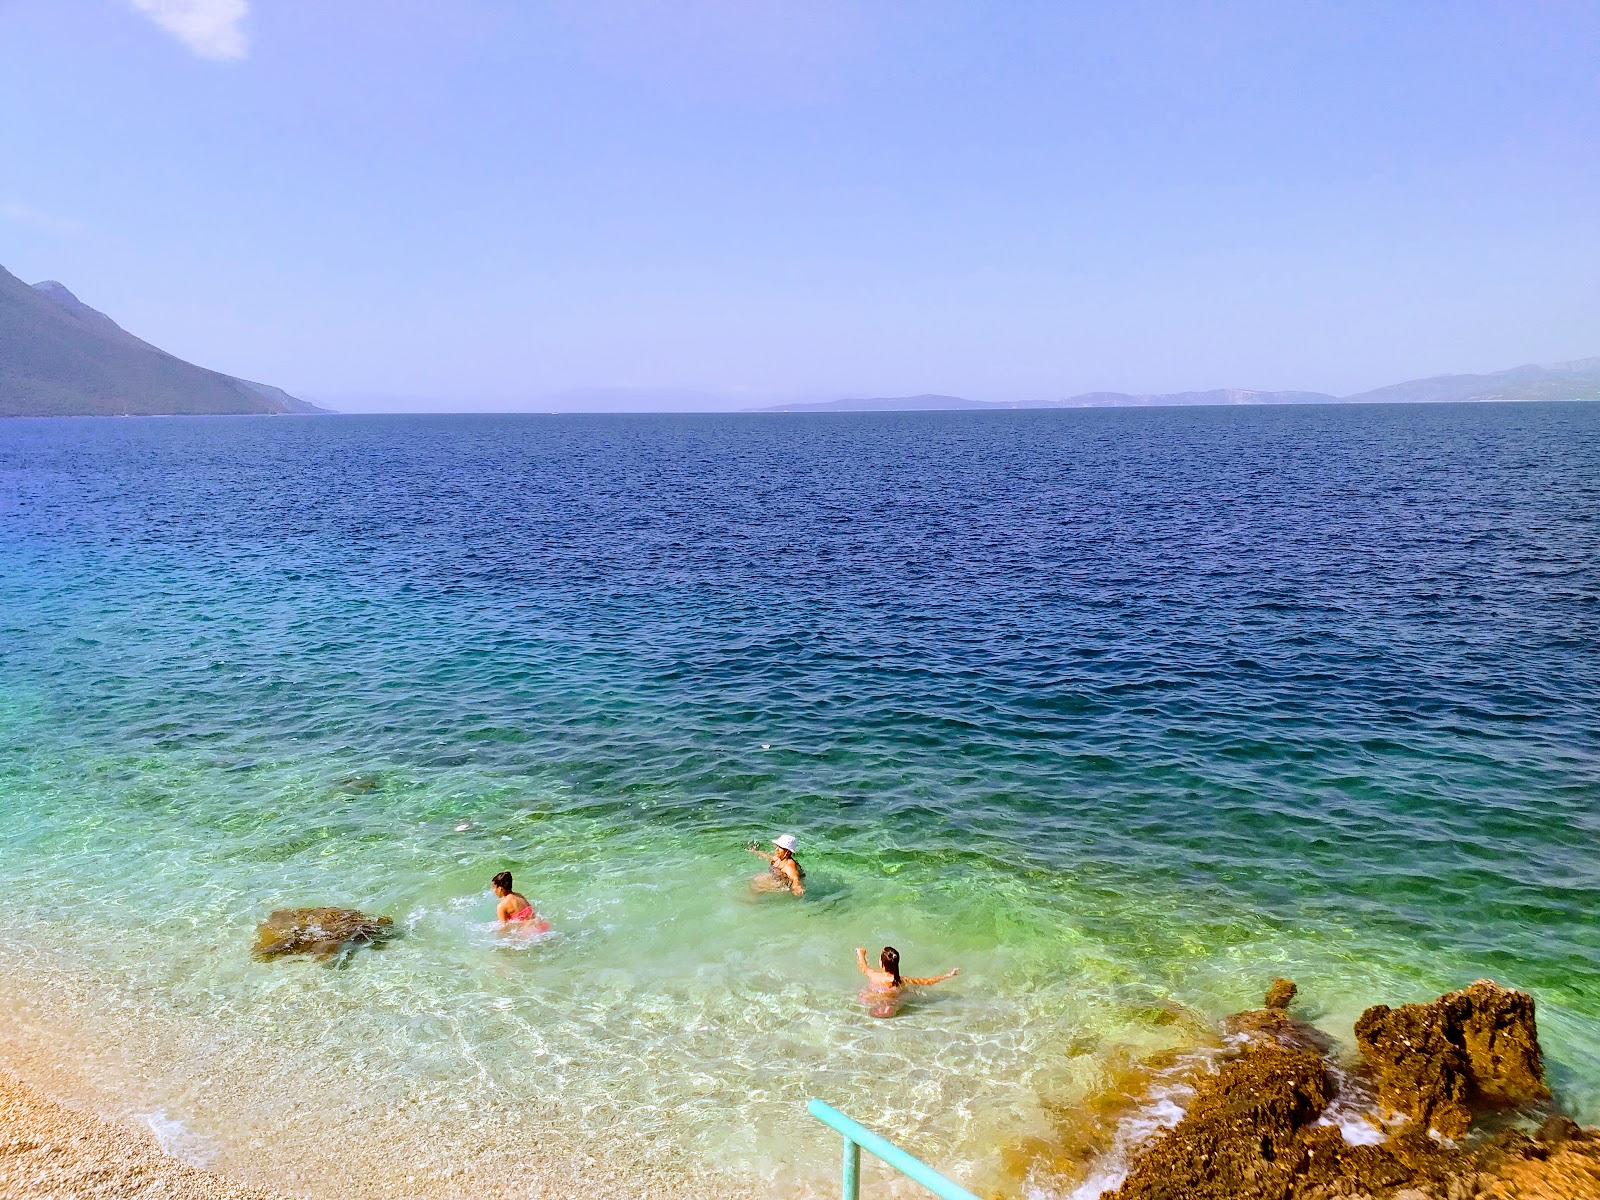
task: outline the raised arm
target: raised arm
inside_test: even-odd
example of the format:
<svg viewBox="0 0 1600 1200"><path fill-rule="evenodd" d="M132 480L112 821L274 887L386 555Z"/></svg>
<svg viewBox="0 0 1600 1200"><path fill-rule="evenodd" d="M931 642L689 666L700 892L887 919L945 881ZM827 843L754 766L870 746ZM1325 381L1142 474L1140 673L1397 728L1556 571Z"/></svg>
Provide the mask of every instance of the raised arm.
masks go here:
<svg viewBox="0 0 1600 1200"><path fill-rule="evenodd" d="M870 977L871 971L868 962L866 950L862 947L857 947L857 958L858 966L862 973Z"/></svg>
<svg viewBox="0 0 1600 1200"><path fill-rule="evenodd" d="M958 967L936 977L903 977L903 983L921 986L926 986L939 983L958 974L961 969Z"/></svg>

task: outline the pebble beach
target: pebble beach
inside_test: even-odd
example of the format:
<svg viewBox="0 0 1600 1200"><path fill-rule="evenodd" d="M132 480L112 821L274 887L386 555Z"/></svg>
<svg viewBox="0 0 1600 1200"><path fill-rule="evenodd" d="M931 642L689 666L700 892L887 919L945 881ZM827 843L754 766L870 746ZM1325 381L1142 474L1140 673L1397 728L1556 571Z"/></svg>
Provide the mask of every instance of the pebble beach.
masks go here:
<svg viewBox="0 0 1600 1200"><path fill-rule="evenodd" d="M186 1164L165 1152L149 1130L116 1123L52 1101L9 1071L0 1067L0 1194L11 1200L66 1200L70 1198L117 1200L276 1200L271 1194L236 1184L215 1174Z"/></svg>

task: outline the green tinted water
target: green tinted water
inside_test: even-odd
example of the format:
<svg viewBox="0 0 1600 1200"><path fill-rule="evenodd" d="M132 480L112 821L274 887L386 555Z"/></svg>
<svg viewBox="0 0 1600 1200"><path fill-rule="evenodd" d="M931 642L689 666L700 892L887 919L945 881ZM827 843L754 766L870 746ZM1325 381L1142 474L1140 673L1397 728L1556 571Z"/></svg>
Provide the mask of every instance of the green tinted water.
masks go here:
<svg viewBox="0 0 1600 1200"><path fill-rule="evenodd" d="M403 1112L391 1150L436 1183L484 1134L485 1106L513 1107L529 1143L575 1144L628 1170L826 1180L837 1154L802 1106L817 1095L969 1180L1000 1180L1002 1151L1054 1135L1060 1111L1103 1088L1133 1058L1194 1040L1173 1006L1212 1018L1254 1003L1273 974L1297 979L1312 1017L1340 1036L1367 1003L1423 998L1486 973L1536 992L1554 1083L1580 1117L1600 1120L1595 697L1595 516L1595 408L1532 413L1064 414L773 424L723 420L38 423L6 429L0 792L5 808L1 949L8 971L94 990L111 1027L149 1034L165 1059L140 1087L226 1165L305 1105L346 1134ZM337 969L249 959L254 926L273 907L339 903L393 916L404 936ZM893 1021L872 1020L855 999L854 947L891 943L912 974L964 968ZM798 833L808 897L752 897L746 840ZM557 928L552 938L509 946L492 931L488 876L505 867ZM320 1152L308 1140L283 1156L314 1174Z"/></svg>

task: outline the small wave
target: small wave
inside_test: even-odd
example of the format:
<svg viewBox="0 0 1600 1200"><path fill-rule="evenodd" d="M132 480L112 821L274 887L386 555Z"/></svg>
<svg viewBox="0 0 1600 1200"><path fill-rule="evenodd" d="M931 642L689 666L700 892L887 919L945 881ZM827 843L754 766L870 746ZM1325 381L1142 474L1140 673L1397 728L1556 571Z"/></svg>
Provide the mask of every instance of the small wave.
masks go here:
<svg viewBox="0 0 1600 1200"><path fill-rule="evenodd" d="M1388 1140L1388 1127L1404 1121L1403 1116L1386 1124L1379 1116L1375 1095L1366 1081L1346 1071L1331 1061L1327 1066L1334 1085L1334 1096L1314 1125L1338 1128L1345 1142L1349 1146L1378 1145Z"/></svg>
<svg viewBox="0 0 1600 1200"><path fill-rule="evenodd" d="M1092 1160L1086 1176L1065 1192L1043 1180L1032 1181L1024 1188L1028 1200L1096 1200L1106 1192L1119 1188L1129 1173L1133 1161L1148 1143L1179 1123L1198 1093L1194 1081L1217 1070L1223 1047L1208 1047L1183 1056L1157 1074L1144 1090L1143 1099L1117 1121L1109 1148Z"/></svg>
<svg viewBox="0 0 1600 1200"><path fill-rule="evenodd" d="M1339 1130L1347 1146L1379 1145L1388 1140L1388 1134L1377 1122L1371 1113L1365 1110L1343 1105L1336 1101L1312 1124L1317 1127L1333 1127Z"/></svg>
<svg viewBox="0 0 1600 1200"><path fill-rule="evenodd" d="M144 1122L150 1129L162 1151L173 1158L192 1166L203 1169L208 1167L214 1157L214 1152L201 1137L193 1132L182 1120L169 1116L163 1109L151 1113L139 1114L138 1119Z"/></svg>

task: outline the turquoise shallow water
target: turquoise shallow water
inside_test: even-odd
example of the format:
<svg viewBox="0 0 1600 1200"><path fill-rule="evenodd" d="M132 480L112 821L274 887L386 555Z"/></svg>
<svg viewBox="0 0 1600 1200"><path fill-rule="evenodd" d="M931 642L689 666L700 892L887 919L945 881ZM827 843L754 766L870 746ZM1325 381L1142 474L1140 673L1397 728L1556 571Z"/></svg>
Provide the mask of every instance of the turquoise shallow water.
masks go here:
<svg viewBox="0 0 1600 1200"><path fill-rule="evenodd" d="M1138 1055L1180 1044L1167 1004L1214 1016L1252 1004L1275 973L1295 976L1315 1017L1338 1036L1366 1004L1420 999L1486 974L1535 992L1557 1091L1581 1117L1600 1121L1600 404L809 416L373 418L10 422L0 426L0 926L18 971L33 952L94 985L129 1019L182 1029L194 1052L169 1064L169 1109L220 1144L245 1135L198 1098L220 1047L264 1080L291 1058L307 1094L357 1095L446 1119L492 1092L586 1145L618 1137L643 1161L750 1172L827 1172L835 1152L800 1110L816 1094L975 1178ZM248 960L253 925L273 906L346 902L393 915L407 936L338 970ZM854 1002L853 947L889 941L917 974L960 963L964 973L892 1023L871 1021ZM797 832L812 891L803 902L748 896L746 840ZM496 944L485 881L504 866L560 934L520 952ZM93 922L61 919L87 901Z"/></svg>

